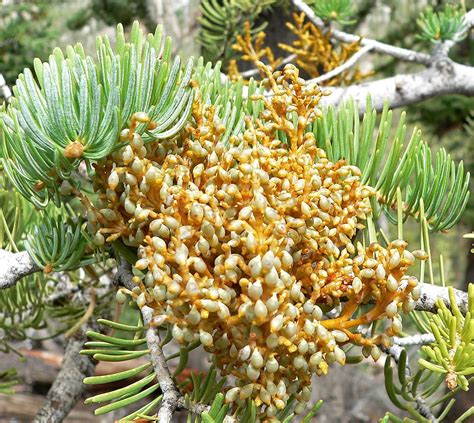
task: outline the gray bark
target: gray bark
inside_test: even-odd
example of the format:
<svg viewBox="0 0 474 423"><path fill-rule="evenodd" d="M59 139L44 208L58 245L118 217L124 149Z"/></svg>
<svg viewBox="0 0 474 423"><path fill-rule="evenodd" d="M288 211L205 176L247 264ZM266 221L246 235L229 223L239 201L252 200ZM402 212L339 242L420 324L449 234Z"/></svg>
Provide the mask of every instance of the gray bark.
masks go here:
<svg viewBox="0 0 474 423"><path fill-rule="evenodd" d="M8 288L14 285L17 281L23 277L40 270L40 269L35 263L26 251L15 253L0 249L0 289Z"/></svg>
<svg viewBox="0 0 474 423"><path fill-rule="evenodd" d="M332 94L323 98L321 105L338 105L342 102L351 98L359 103L360 111L364 112L367 96L371 97L373 106L377 110L381 110L387 101L392 109L416 103L434 97L450 94L458 94L468 96L474 96L474 68L456 63L447 58L438 59L434 58L433 65L416 73L408 74L401 74L387 78L344 87L328 87Z"/></svg>
<svg viewBox="0 0 474 423"><path fill-rule="evenodd" d="M421 294L420 298L416 303L416 310L435 312L437 311L436 303L439 298L448 308L452 307L450 305L449 292L447 287L425 283L420 284L421 290ZM454 294L457 306L462 314L465 315L468 311L468 293L454 288Z"/></svg>
<svg viewBox="0 0 474 423"><path fill-rule="evenodd" d="M51 423L62 422L67 416L76 403L85 392L85 386L83 383L83 379L94 374L96 363L91 357L78 354L83 348L86 338L85 332L90 328L87 324L86 327L70 338L66 346L62 367L48 393L46 399L33 422L38 423Z"/></svg>

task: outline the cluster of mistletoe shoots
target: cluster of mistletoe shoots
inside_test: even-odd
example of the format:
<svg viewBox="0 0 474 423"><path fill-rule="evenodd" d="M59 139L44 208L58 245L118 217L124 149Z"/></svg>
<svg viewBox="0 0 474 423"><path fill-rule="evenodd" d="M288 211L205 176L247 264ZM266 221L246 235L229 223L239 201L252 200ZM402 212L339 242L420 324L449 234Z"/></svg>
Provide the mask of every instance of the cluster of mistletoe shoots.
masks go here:
<svg viewBox="0 0 474 423"><path fill-rule="evenodd" d="M135 130L137 122L153 124L145 113L135 113L130 129L122 131L121 140L127 145L96 164L95 188L100 193L97 203L89 212L89 226L98 245L118 240L137 249L138 260L134 265L136 287L133 291L121 290L117 296L122 301L125 293L133 296L140 307L147 305L155 310L155 325L171 324L174 340L183 344L200 340L205 350L212 354L223 375L233 375L236 384L226 392L226 400L237 405L251 397L260 408L261 418L271 422L293 394L297 401L296 412L302 412L309 399L312 374L325 375L331 362L346 363L344 347L353 344L362 346L364 356L380 357L379 344L390 344L390 337L400 332L402 327L399 311L411 311L419 294L416 279L405 274L416 258L427 258L423 251L409 252L405 241L397 240L385 247L375 243L365 246L352 242L371 208L370 199L375 193L373 188L361 183L361 170L342 161L332 163L318 146L314 135L304 129L319 116L318 101L326 92L300 78L297 68L292 65L273 73L260 62L270 96L256 95L254 100L263 102L263 110L258 118L247 117L245 129L225 146L220 140L226 128L220 123L213 106L203 104L197 87L190 123L175 139L145 143ZM364 334L363 327L384 317L388 321L381 333Z"/></svg>
<svg viewBox="0 0 474 423"><path fill-rule="evenodd" d="M348 59L360 49L360 40L355 42L334 44L330 30L324 31L320 29L310 21L306 21L304 13L299 14L293 13L293 22L287 22L286 25L293 37L291 44L279 43L278 48L291 54L285 59L277 56L271 47L265 44L266 33L261 31L253 35L250 22L245 22L242 34L237 35L236 42L231 48L239 55L238 60L230 60L227 71L228 77L233 80L245 79L246 72L240 73L238 64L242 62L254 63L258 60L264 61L274 69L278 68L290 58L309 78L316 78L333 70L345 63ZM356 66L330 78L323 83L327 86L340 85L349 85L360 81L371 74L371 72L363 72Z"/></svg>

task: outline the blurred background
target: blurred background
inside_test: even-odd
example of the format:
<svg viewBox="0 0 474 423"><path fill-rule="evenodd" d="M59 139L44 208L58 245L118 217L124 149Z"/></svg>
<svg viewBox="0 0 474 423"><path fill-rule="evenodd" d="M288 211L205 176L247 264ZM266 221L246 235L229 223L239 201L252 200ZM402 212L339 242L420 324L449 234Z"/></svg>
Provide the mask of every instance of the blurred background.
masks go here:
<svg viewBox="0 0 474 423"><path fill-rule="evenodd" d="M208 60L225 59L212 54L199 43L200 25L200 0L129 0L35 1L0 0L0 71L9 87L14 86L17 75L32 64L34 57L46 60L54 47L61 47L80 42L88 54L94 54L96 34L108 34L112 40L117 23L122 23L127 30L134 20L139 20L151 33L159 23L173 39L174 52L184 58L203 54ZM317 422L375 422L388 410L394 409L384 391L382 364L363 364L356 367L332 368L328 376L315 381L314 398L326 400ZM463 160L472 173L474 166L474 99L460 96L445 96L414 105L407 109L409 132L416 126L422 129L425 138L434 149L443 146L456 160ZM0 354L0 369L15 366L24 382L18 395L0 396L0 422L30 421L39 407L60 366L62 349L52 341L29 341L19 346L25 356ZM416 38L416 19L427 6L437 7L447 2L439 0L354 0L354 23L347 31L393 44L419 50L429 50L430 44ZM447 283L464 289L468 282L474 282L474 255L469 253L471 244L461 236L474 230L474 210L472 197L461 224L445 234L432 235L434 257L443 254ZM283 23L289 20L292 12L289 2L281 1L277 9L261 14L258 19L269 23L266 28L268 43L276 48L277 43L288 38L288 32ZM390 57L379 57L372 55L362 61L361 67L364 72L373 72L372 78L381 78L408 71L410 64L398 62ZM452 49L451 57L460 62L474 65L474 47L472 35ZM79 403L66 422L110 421L110 416L104 419L92 417L92 409ZM410 243L418 244L419 225L408 223L406 230ZM191 366L202 369L206 360L202 353L194 356ZM466 396L465 401L458 401L455 407L465 410L473 399ZM466 0L466 8L473 7L472 0ZM0 103L5 92L0 88ZM453 409L453 415L459 415L459 411Z"/></svg>

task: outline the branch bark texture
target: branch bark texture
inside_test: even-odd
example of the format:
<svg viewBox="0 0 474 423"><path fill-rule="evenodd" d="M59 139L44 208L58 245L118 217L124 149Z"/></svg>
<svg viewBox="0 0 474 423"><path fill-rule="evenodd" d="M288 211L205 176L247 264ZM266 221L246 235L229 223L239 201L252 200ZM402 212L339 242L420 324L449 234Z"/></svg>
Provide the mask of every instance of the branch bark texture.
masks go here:
<svg viewBox="0 0 474 423"><path fill-rule="evenodd" d="M40 269L35 263L26 251L15 253L0 249L0 289L8 288L14 285L21 278L40 270Z"/></svg>
<svg viewBox="0 0 474 423"><path fill-rule="evenodd" d="M163 399L158 414L158 421L161 423L168 423L172 421L173 415L180 404L180 399L181 395L178 390L173 380L167 365L164 354L160 345L161 340L158 332L153 326L153 309L147 306L142 306L141 311L144 325L148 327L146 334L147 345L150 350L150 356L157 380L163 393ZM116 277L117 282L131 291L134 287L130 266L126 261L121 261Z"/></svg>
<svg viewBox="0 0 474 423"><path fill-rule="evenodd" d="M66 346L62 367L48 393L45 401L38 413L34 421L36 423L51 423L62 422L67 416L76 403L85 391L85 386L83 383L83 379L94 374L96 363L91 357L78 354L83 348L86 339L86 332L90 329L97 329L86 325L83 329L70 338Z"/></svg>
<svg viewBox="0 0 474 423"><path fill-rule="evenodd" d="M425 283L420 283L421 291L420 299L416 303L416 310L425 311L436 313L437 311L436 303L439 298L448 308L451 308L448 288L442 286ZM466 315L468 308L468 293L458 289L454 289L454 294L458 308L463 315Z"/></svg>
<svg viewBox="0 0 474 423"><path fill-rule="evenodd" d="M474 68L456 63L446 57L435 60L431 66L418 72L410 74L401 74L391 77L367 82L346 87L328 87L332 94L323 98L321 102L322 105L338 105L344 101L352 98L359 103L360 112L364 112L367 96L371 97L373 107L377 110L381 110L387 100L391 108L402 107L442 95L455 94L470 96L474 96Z"/></svg>
<svg viewBox="0 0 474 423"><path fill-rule="evenodd" d="M433 334L429 333L425 334L417 334L409 336L403 337L394 337L393 342L394 344L401 347L406 346L421 345L425 345L434 342L435 338Z"/></svg>
<svg viewBox="0 0 474 423"><path fill-rule="evenodd" d="M462 65L451 60L448 56L449 49L456 43L449 41L437 45L432 53L428 54L394 46L334 29L331 33L331 37L342 42L348 43L360 41L362 48L359 52L374 52L391 56L399 60L423 65L425 69L409 74L400 74L395 76L353 85L346 87L327 87L333 94L323 98L321 104L326 105L338 105L345 100L352 98L359 103L361 114L365 111L366 98L370 96L375 110L381 110L387 100L391 108L396 108L406 106L438 96L450 94L456 94L468 96L474 96L474 67ZM303 0L291 0L296 10L306 13L306 17L318 27L322 29L328 29L323 22ZM474 9L465 14L466 29L470 30L474 25ZM317 83L325 82L338 68L312 80ZM349 60L341 66L344 70L354 65L358 60ZM360 58L356 53L353 57Z"/></svg>
<svg viewBox="0 0 474 423"><path fill-rule="evenodd" d="M147 344L150 350L150 355L157 380L163 393L163 399L158 414L158 421L164 423L171 422L175 411L178 407L178 401L181 395L178 390L172 378L166 362L164 354L160 346L161 341L157 330L152 326L153 314L153 309L147 306L141 308L144 324L148 327L146 334Z"/></svg>
<svg viewBox="0 0 474 423"><path fill-rule="evenodd" d="M178 410L186 409L194 414L201 415L204 411L209 411L210 407L204 404L187 402L179 391L172 378L171 374L167 365L165 356L160 345L161 342L158 331L153 327L153 309L147 306L141 308L144 325L149 327L146 332L147 345L150 350L150 356L157 380L163 393L163 399L158 414L158 421L161 423L169 423L173 421L173 413ZM115 280L117 284L125 287L131 291L134 287L130 265L124 259L119 265ZM225 423L235 423L235 419L227 415Z"/></svg>

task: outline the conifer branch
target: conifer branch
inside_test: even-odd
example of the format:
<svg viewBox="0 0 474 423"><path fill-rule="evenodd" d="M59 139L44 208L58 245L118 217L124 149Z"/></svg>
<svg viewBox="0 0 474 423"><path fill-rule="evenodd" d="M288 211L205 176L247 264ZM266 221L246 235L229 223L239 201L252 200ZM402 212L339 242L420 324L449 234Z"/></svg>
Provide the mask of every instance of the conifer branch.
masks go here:
<svg viewBox="0 0 474 423"><path fill-rule="evenodd" d="M38 413L34 421L37 423L44 422L59 422L64 420L79 399L85 391L86 385L83 384L83 379L93 375L97 361L88 356L78 354L82 350L87 339L86 334L88 329L97 329L88 324L70 338L66 346L64 357L61 368L55 380L48 393L45 401Z"/></svg>
<svg viewBox="0 0 474 423"><path fill-rule="evenodd" d="M17 253L13 253L5 250L0 249L0 289L8 288L16 284L16 282L23 277L40 270L29 254L25 251Z"/></svg>
<svg viewBox="0 0 474 423"><path fill-rule="evenodd" d="M378 111L382 110L385 101L388 101L391 108L402 107L441 95L456 94L468 96L474 96L474 67L462 65L451 60L447 55L454 42L449 41L439 44L431 54L422 53L407 49L397 47L367 38L362 38L358 36L334 29L330 32L332 37L342 42L348 43L360 41L363 50L367 47L369 51L391 56L400 60L424 65L426 69L410 74L401 74L391 77L343 87L330 87L332 94L323 98L322 105L338 105L347 99L352 98L358 102L360 114L365 112L366 97L371 96L373 107ZM318 27L324 29L324 23L303 0L292 0L294 7L298 10L305 13L306 17ZM470 10L465 16L467 31L474 26L474 10ZM330 78L329 74L337 70L332 71L313 80L318 83Z"/></svg>
<svg viewBox="0 0 474 423"><path fill-rule="evenodd" d="M339 105L345 100L351 98L358 102L360 114L364 112L367 97L371 96L373 108L378 111L382 110L385 102L388 101L390 108L402 107L442 95L457 94L468 96L474 96L474 67L459 64L447 58L443 58L433 62L432 66L418 72L410 74L401 74L387 78L344 87L329 87L332 95L324 97L321 104L328 105Z"/></svg>
<svg viewBox="0 0 474 423"><path fill-rule="evenodd" d="M433 313L437 313L438 308L436 302L440 300L449 308L451 308L448 287L426 283L419 283L421 290L421 294L419 299L416 303L416 310L432 312ZM465 316L468 311L468 293L458 289L454 289L454 296L455 296L457 305L461 313Z"/></svg>
<svg viewBox="0 0 474 423"><path fill-rule="evenodd" d="M183 220L171 218L170 216L164 216L166 229L158 219L153 223L155 207L152 205L142 210L140 204L129 198L130 191L127 188L125 213L116 211L116 200L119 198L108 194L112 191L115 192L122 176L117 173L117 165L122 169L131 169L131 173L126 175L125 185L138 185L138 179L144 179L144 170L151 176L151 180L156 180L161 172L165 176L180 179L174 174L168 172L169 169L164 166L160 170L152 160L153 157L147 155L148 150L143 146L149 140L138 129L142 124L146 128L153 127L154 132L151 135L146 132L147 136L154 137L155 140L172 138L184 128L191 112L195 122L199 123L203 117L207 119L207 107L201 106L199 94L194 98L193 87L189 84L194 69L190 61L183 75L180 73L180 65L177 58L168 75L167 66L162 67L167 73L153 74L157 55L161 48L161 35L156 37L148 36L144 55L143 68L141 68L140 54L137 54L135 62L140 64L129 68L126 65L127 60L121 61L123 58L132 57L127 55L129 45L132 52L134 45L137 45L140 52L142 51L141 33L136 24L132 30L132 44L127 44L118 36L117 48L119 54L110 56L110 59L118 59L113 62L117 67L98 66L98 74L94 71L94 62L85 62L90 67L84 68L84 74L79 78L81 82L77 84L68 73L66 64L62 69L61 80L54 66L43 65L46 81L38 92L42 92L34 98L26 94L19 95L25 103L20 103L20 108L10 107L11 116L5 114L4 135L8 142L1 145L10 145L11 147L23 142L27 137L34 138L34 143L28 144L34 153L22 151L12 148L4 155L5 160L1 159L8 174L10 170L22 174L22 178L9 178L18 183L17 187L24 197L29 198L30 195L35 198L37 207L44 207L48 200L54 198L53 185L57 185L57 177L51 177L50 168L57 167L57 173L63 179L63 175L69 176L73 170L78 168L78 164L83 158L100 163L102 158L110 156L116 142L116 137L125 122L128 122L128 116L132 120L128 132L120 132L122 141L130 143L124 148L124 153L111 156L115 162L109 176L97 185L99 192L106 192L108 200L107 206L95 212L97 225L90 221L92 229L89 231L95 233L94 241L101 246L112 239L121 238L125 242L125 234L128 234L127 245L140 245L137 250L139 260L130 252L132 259L129 259L130 263L134 263L134 272L148 269L145 277L146 287L140 281L137 286L136 276L134 277L129 262L121 261L117 255L118 271L113 281L126 287L139 306L144 327L121 325L110 321L110 324L117 324L118 327L128 326L128 331L141 334L145 330L145 337L132 340L108 337L102 334L88 333L93 339L108 339L113 342L104 344L102 341L94 344L105 348L114 347L113 350L105 349L104 352L122 354L122 349L115 349L114 345L138 347L146 344L147 350L138 351L140 355L149 353L150 359L145 366L148 367L151 363L153 371L138 383L112 393L107 397L102 394L91 399L91 402L120 398L139 400L160 388L163 393L149 407L158 405L157 418L162 423L173 422L175 410L187 409L190 413L201 414L204 413L203 418L205 421L209 406L200 403L190 403L179 389L174 377L167 365L167 360L173 357L165 357L162 347L158 322L164 322L161 319L173 316L176 320L171 319L168 321L173 322L173 338L188 340L187 336L181 337L181 299L176 296L173 299L171 295L162 295L162 290L155 294L157 304L144 305L150 300L146 291L147 286L152 286L164 280L156 275L153 260L146 258L150 255L143 242L150 244L149 240L142 231L138 232L135 222L127 218L132 214L140 221L150 219L145 225L149 225L150 233L161 235L152 240L152 249L157 255L159 251L168 251L164 262L169 262L167 273L178 274L184 280L190 275L192 265L199 274L205 271L218 273L214 260L205 260L199 257L190 257L196 262L189 260L189 248L174 241L175 238L170 237L176 231L176 238L194 239L181 233ZM321 320L324 312L313 304L313 297L306 297L297 283L288 297L306 305L305 313L310 314L315 318L303 323L308 326L305 328L306 333L314 333L318 329L317 335L329 347L329 340L342 345L355 334L348 330L346 332L336 330L341 321L340 315L344 324L341 326L342 330L371 322L380 316L392 318L393 333L400 332L401 322L398 315L398 305L401 303L408 305L410 309L424 310L436 313L440 305L446 312L446 305L456 309L455 302L460 311L468 316L468 294L456 289L453 300L453 289L429 284L420 284L420 295L413 308L411 301L418 298L413 289L416 282L409 280L406 286L399 285L399 280L385 281L386 273L392 276L397 273L393 269L402 269L403 264L400 250L403 254L410 254L405 250L405 245L392 243L396 246L392 251L379 245L375 246L380 250L385 258L377 268L377 274L372 265L362 269L358 264L354 269L355 274L360 270L360 278L354 278L353 291L348 292L346 305L353 302L354 308L349 308L321 322L315 322ZM474 95L474 67L465 66L452 61L448 57L449 43L444 43L430 55L388 45L373 40L361 40L356 36L340 31L327 32L327 35L344 42L360 41L361 49L343 65L313 80L313 82L323 82L353 66L364 55L373 51L390 55L411 62L424 65L424 70L408 75L397 76L346 88L334 88L334 94L330 102L337 103L352 93L352 98L365 105L365 98L371 94L376 109L380 109L387 99L394 107L413 103L439 94L458 93L458 94ZM317 142L313 132L310 135L310 142L305 142L304 135L310 123L313 123L316 115L313 107L317 107L320 93L316 85L309 86L307 91L304 90L305 81L298 77L297 69L288 65L283 72L282 83L278 82L279 75L272 75L268 68L266 74L272 83L274 102L264 103L265 107L264 111L277 122L283 122L280 126L291 140L291 157L295 157L296 149L301 143L304 147L301 151L309 153L305 156L305 154L299 156L307 158L299 171L294 173L296 180L301 178L304 183L307 175L306 170L316 177L329 175L327 172L318 172L314 165L314 156L311 155ZM95 263L91 257L83 262L80 261L89 242L89 237L78 238L82 227L80 223L76 227L77 238L64 238L56 234L48 248L39 248L41 254L39 255L30 243L31 238L48 239L49 231L35 232L28 236L27 252L14 253L0 249L0 288L15 287L15 283L23 277L43 268L62 272L72 268L82 267L87 270L85 263ZM52 387L36 421L62 421L83 392L82 379L94 372L95 362L88 356L78 359L77 354L84 344L86 332L81 330L68 342L62 370ZM256 275L265 275L266 289L277 298L268 303L268 308L261 300L251 301L257 298L266 298L266 294L262 296L262 290L259 295L258 286L252 287L255 288L254 294L249 294L249 301L242 303L255 309L255 317L262 320L271 318L272 331L276 337L279 330L284 330L283 334L297 332L300 321L283 328L285 317L281 313L274 316L268 314L279 309L286 296L277 296L272 290L277 283L280 283L277 269L275 254L280 254L277 250L269 259L270 251L258 271L252 272L252 277ZM264 354L259 351L259 347L252 346L253 352L240 352L236 349L241 345L234 343L231 356L239 356L239 360L248 361L249 358L251 366L247 368L247 374L237 380L245 382L259 380L260 370L265 365L265 370L274 373L278 371L278 378L285 385L285 392L291 381L286 377L287 374L280 367L286 368L287 348L283 346L278 350L278 358L282 359L281 364L275 359L264 360ZM328 347L323 356L313 357L313 352L308 347L302 357L295 357L286 371L296 371L298 382L295 387L301 392L301 398L306 400L305 393L308 388L298 381L304 381L309 368L313 373L318 365L330 363L329 354L334 354L334 359L344 365L346 358L344 351L337 346L333 351ZM192 304L194 300L196 306L192 312L195 314L196 309L202 308L211 313L216 313L222 323L236 315L236 311L240 313L241 308L230 309L223 303L232 304L232 297L240 300L245 297L240 295L240 290L231 290L222 295L222 304L213 299L196 299L194 293L200 293L202 287L194 281L190 281L185 291L189 294L189 303ZM200 342L208 348L219 334L216 330L215 320L206 320L198 326ZM387 294L387 304L380 300L374 287L367 296L357 296L362 288L362 279L371 280L376 276L377 279L385 280L380 284ZM408 365L405 366L405 349L400 346L403 341L400 340L400 345L395 344L393 347L386 348L388 354L391 354L399 363L399 375L412 375ZM115 96L107 96L105 86L108 84L101 85L99 81L109 81L110 90L123 85L115 76L122 75L121 69L124 68L123 75L141 75L136 85L133 77L128 78L129 85ZM76 126L68 126L69 120L62 117L69 117L68 114L79 119L79 127L88 127L83 131L87 135L81 138L81 141L72 141L70 144L64 145L65 138L61 134L83 132L76 131ZM24 123L34 119L29 119L38 105L47 124L30 129L31 134L21 130ZM192 234L212 232L212 237L215 237L213 226L209 231L203 229L201 223L208 210L201 207L194 207L193 213L201 217L195 220L195 225L190 230ZM409 398L409 401L415 401L419 413L431 421L437 421L421 395L413 393L413 399ZM367 184L368 195L356 192L356 207L360 207L356 216L370 212L369 202L364 199L373 193L370 188L373 185ZM222 364L226 365L229 352L229 345L223 336L222 342L216 351L216 365L223 370ZM372 301L377 304L371 314L368 313L360 318L347 321L347 314L349 317L355 315L355 311L363 303L358 300ZM29 74L19 79L19 93L36 92L36 88L30 89L35 84L34 78ZM135 89L135 86L140 86L140 95L136 97L139 99L130 103L126 102L127 107L123 107L128 112L123 113L121 99L123 93L127 94ZM265 202L256 196L260 194L255 190L255 208L253 202L250 208L259 216L256 220L260 224L267 224L261 217ZM196 140L205 147L203 157L211 154L213 144L206 144L205 137L209 132L201 134L201 128L196 126L200 135L194 138L194 132L189 137ZM373 184L377 190L379 186L384 186L386 178L390 183L392 178L386 176L392 171L389 169L385 172L374 166L371 177L374 179L382 175L380 184ZM270 417L276 414L277 409L284 408L286 399L275 398L275 404L261 410ZM303 203L304 198L299 196L298 201L304 207L301 208L301 219L298 219L298 226L300 221L304 223L311 212L311 202ZM92 300L84 317L78 324L79 329L91 325L87 319L94 313L95 302ZM341 248L329 240L323 251L331 257L337 256ZM166 100L160 100L158 109L164 113L159 114L157 110L152 111L156 116L148 116L147 113L134 110L146 110L158 97ZM265 136L268 136L269 140L281 141L276 136L273 127L260 125ZM286 151L275 151L278 162L285 169L288 168ZM357 228L356 223L349 225L349 229L345 231L347 240L342 243L348 246ZM293 254L280 261L285 268L295 270L293 260L298 261ZM267 346L272 354L279 345L277 341L265 345L265 339L258 335L258 340L267 352ZM209 130L213 135L220 136L221 127L214 124L218 120L209 118ZM181 207L179 203L164 214L175 215L177 213L180 218L187 209ZM142 392L138 397L129 397L136 392L137 387L143 387L152 380L156 379L155 385ZM254 137L254 145L259 145L261 137L257 131L250 130L252 121L250 119L247 126L249 129L248 135ZM233 215L226 215L222 226L232 232L231 228L234 228ZM239 281L240 274L236 273L223 279L229 287ZM248 244L251 246L247 248L250 253L244 252L245 260L254 260L252 249L255 243L250 239L250 230ZM30 163L34 164L45 156L44 145L52 147L47 151L48 160L37 167L30 167ZM239 154L231 153L231 168L240 164L243 161ZM166 42L160 60L163 60L166 65L168 63L165 59L171 54L171 47ZM146 93L157 92L156 87L165 87L163 91L170 94L147 98ZM255 170L253 168L242 170L237 176L236 180L247 181L247 174ZM197 400L206 403L211 395L207 388L211 375L215 378L214 370L207 380L203 397L205 399ZM321 210L328 209L327 198L320 198L315 195L310 198L321 203ZM72 164L67 161L56 160L59 151L64 151L64 159L81 159ZM181 370L186 362L187 350L182 349L179 368ZM287 215L287 224L283 226L284 231L293 226L294 215ZM182 173L185 177L196 163L194 160L184 162L188 167ZM295 131L294 121L288 112L295 110L298 117L298 130ZM464 176L461 164L458 175L462 176L454 178L456 180L456 186L461 186ZM146 194L148 192L147 179L141 180L139 190ZM130 234L122 230L123 226L116 224L126 220L129 222ZM263 391L254 398L260 398L255 404L272 402L265 399ZM313 243L301 245L305 248L295 248L295 251L305 251L313 248ZM233 98L239 100L234 102L241 105L241 85ZM62 95L61 89L53 90L56 95L50 95L50 87L65 86L62 89L67 95ZM312 226L317 227L317 223L307 228L307 233L316 240L321 238L318 233L313 237L311 230ZM111 408L100 408L100 412L106 412L124 404L113 403ZM429 341L429 338L412 339L413 345ZM56 52L54 56L58 64L64 63L60 52ZM224 150L219 150L218 160L225 164L227 159L222 153ZM461 195L453 195L452 198L456 200L455 204L463 205ZM227 254L228 245L218 244L219 251ZM241 263L231 261L225 263L231 270ZM329 225L337 225L336 215L330 215ZM211 245L208 243L202 247L202 256L210 250ZM353 182L347 181L342 177L337 179L347 183L348 190L352 190ZM294 109L282 109L281 104L286 104L288 98L290 99L289 106L294 106ZM119 303L126 301L126 296L122 292L117 297ZM32 180L39 180L41 187L38 189L30 183ZM162 230L166 231L166 238L171 240L169 243L161 239ZM375 360L380 351L376 345L372 354ZM49 187L41 178L36 178L37 173L49 180ZM259 154L259 163L265 163L265 154ZM296 0L292 1L297 6L304 7L305 3ZM385 142L378 148L378 143L374 152L383 151ZM230 320L226 329L234 329L233 320ZM95 355L95 351L88 350L94 357L107 357L107 355ZM234 123L226 123L229 135ZM426 191L421 190L417 199L425 197ZM225 401L232 402L238 397L231 395ZM113 79L107 79L108 72L112 68ZM57 250L62 250L55 268ZM335 289L331 295L338 299L340 295ZM382 124L389 120L385 116L388 113L385 109ZM401 270L401 276L397 279L404 280L405 269ZM235 110L240 113L239 106L232 110L234 117L231 118L234 122ZM156 76L151 82L147 80L148 74ZM50 135L57 135L57 139L50 143ZM219 400L213 404L222 404L223 397L219 395ZM104 52L108 50L108 41L104 41ZM30 179L20 171L30 171ZM57 222L59 229L62 229L62 221L58 218ZM108 141L104 143L103 134L108 133ZM177 284L176 292L180 293L183 287ZM343 279L336 281L341 287L345 283ZM162 299L166 299L166 309L162 308ZM106 53L100 56L100 60L109 58ZM420 138L414 138L416 144L411 145L419 146ZM365 157L370 156L370 147L363 155ZM109 173L109 169L104 164L103 173ZM248 106L242 106L244 114L249 110ZM426 174L431 175L429 166L425 167ZM352 338L355 344L362 344L357 338ZM240 389L240 383L236 387L237 390L228 394L235 394ZM165 196L166 190L160 191L160 198ZM335 210L340 213L345 206L338 207ZM177 150L176 156L187 150ZM410 260L410 255L405 255L407 264ZM472 291L469 289L469 299L472 300ZM253 416L256 407L251 403ZM5 294L16 294L16 289ZM49 108L54 111L50 114L45 111ZM44 188L52 189L38 194ZM283 88L283 94L279 94L279 87ZM281 272L282 280L288 277ZM201 185L196 176L196 186ZM299 298L309 298L307 303ZM207 66L202 72L207 73L209 70ZM104 121L108 123L98 130ZM187 135L183 139L183 143L188 141ZM144 370L141 367L133 375ZM225 173L228 166L221 167ZM217 84L217 93L222 88ZM81 107L74 108L78 101ZM267 397L276 397L268 392ZM108 287L110 288L111 279L108 279ZM322 21L319 24L328 29ZM352 108L350 116L355 116ZM157 122L166 121L161 126ZM366 138L371 139L371 131ZM131 372L120 376L130 376ZM108 379L109 382L118 375L114 374L112 379ZM138 416L142 412L139 410L135 414ZM17 160L22 164L16 167ZM116 191L122 194L121 187ZM63 261L62 258L68 257L68 261ZM161 104L166 110L160 110ZM188 189L180 185L179 189ZM386 272L386 263L390 266ZM227 102L227 97L220 96ZM350 169L347 169L348 174L352 174ZM179 267L177 269L173 266L176 263ZM263 96L256 95L257 100ZM373 123L376 118L373 112ZM458 318L460 313L455 309ZM217 196L218 203L222 199ZM302 347L298 346L303 355ZM41 80L41 70L38 74ZM293 94L304 93L301 96ZM404 177L405 173L401 171L400 173ZM354 179L359 181L359 175ZM371 256L366 251L365 256ZM156 288L166 288L163 285ZM75 95L79 95L77 102ZM61 103L56 110L57 103ZM96 111L103 111L103 115ZM277 170L281 166L274 166ZM448 210L451 203L447 203ZM315 22L319 19L314 16ZM340 189L334 192L339 194ZM458 207L451 208L457 211ZM241 392L240 399L244 398ZM103 236L109 234L107 239ZM450 212L451 217L455 212ZM216 110L220 110L216 104ZM84 145L81 143L84 137ZM387 360L387 366L391 363ZM91 98L87 95L92 93ZM223 141L222 146L227 144ZM42 194L47 192L46 197ZM73 233L68 231L69 236ZM244 224L239 222L243 228ZM172 256L175 260L171 262ZM367 287L372 285L366 283ZM270 214L273 215L273 208ZM239 120L239 125L243 122ZM45 127L47 131L43 133ZM408 150L408 155L412 150ZM224 237L219 235L219 239ZM194 345L199 345L198 341Z"/></svg>
<svg viewBox="0 0 474 423"><path fill-rule="evenodd" d="M160 345L161 340L158 331L152 326L153 314L153 309L145 305L141 310L144 325L148 326L146 333L147 344L150 351L150 356L157 380L163 393L163 399L158 414L158 419L160 422L167 423L172 421L173 415L178 406L178 401L181 395L172 379L170 372L166 363L165 357Z"/></svg>
<svg viewBox="0 0 474 423"><path fill-rule="evenodd" d="M435 341L434 335L430 333L422 333L404 337L393 337L393 343L401 347L403 346L422 345L431 343Z"/></svg>
<svg viewBox="0 0 474 423"><path fill-rule="evenodd" d="M318 84L333 78L353 67L359 60L373 49L372 45L365 46L354 54L345 62L341 65L326 73L316 78L312 79L312 83L313 82Z"/></svg>

